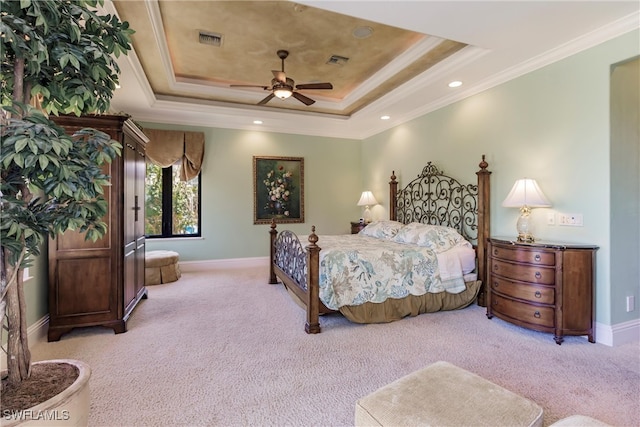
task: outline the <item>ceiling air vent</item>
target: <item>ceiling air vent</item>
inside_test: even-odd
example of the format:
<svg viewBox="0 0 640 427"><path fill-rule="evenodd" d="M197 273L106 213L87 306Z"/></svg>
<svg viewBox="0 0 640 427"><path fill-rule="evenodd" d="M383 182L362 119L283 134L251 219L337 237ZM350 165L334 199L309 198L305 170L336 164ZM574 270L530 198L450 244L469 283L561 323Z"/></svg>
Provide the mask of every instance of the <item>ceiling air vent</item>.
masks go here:
<svg viewBox="0 0 640 427"><path fill-rule="evenodd" d="M326 63L332 65L337 65L342 66L346 64L349 59L349 58L337 55L332 55Z"/></svg>
<svg viewBox="0 0 640 427"><path fill-rule="evenodd" d="M220 47L222 43L222 35L217 33L201 31L199 33L199 42L203 44L212 45L218 47Z"/></svg>

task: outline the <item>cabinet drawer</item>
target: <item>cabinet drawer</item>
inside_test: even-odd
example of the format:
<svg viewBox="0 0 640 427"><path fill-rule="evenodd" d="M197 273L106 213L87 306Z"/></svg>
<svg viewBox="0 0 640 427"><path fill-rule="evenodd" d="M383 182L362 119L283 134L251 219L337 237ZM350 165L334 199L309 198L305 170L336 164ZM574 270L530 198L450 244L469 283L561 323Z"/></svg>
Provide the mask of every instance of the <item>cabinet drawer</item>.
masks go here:
<svg viewBox="0 0 640 427"><path fill-rule="evenodd" d="M537 266L519 265L494 259L491 259L491 272L502 277L519 281L529 282L538 284L553 285L555 284L555 269L553 268Z"/></svg>
<svg viewBox="0 0 640 427"><path fill-rule="evenodd" d="M555 266L555 253L539 250L529 250L517 248L497 246L492 246L491 255L492 257L517 262L522 262L530 264L551 266Z"/></svg>
<svg viewBox="0 0 640 427"><path fill-rule="evenodd" d="M507 296L525 300L537 303L548 304L554 304L555 300L555 288L551 287L539 286L514 282L493 276L491 280L491 288L492 292L497 292Z"/></svg>
<svg viewBox="0 0 640 427"><path fill-rule="evenodd" d="M554 326L554 309L551 307L541 307L508 299L495 294L492 295L491 306L493 311L504 315L530 324L553 328Z"/></svg>

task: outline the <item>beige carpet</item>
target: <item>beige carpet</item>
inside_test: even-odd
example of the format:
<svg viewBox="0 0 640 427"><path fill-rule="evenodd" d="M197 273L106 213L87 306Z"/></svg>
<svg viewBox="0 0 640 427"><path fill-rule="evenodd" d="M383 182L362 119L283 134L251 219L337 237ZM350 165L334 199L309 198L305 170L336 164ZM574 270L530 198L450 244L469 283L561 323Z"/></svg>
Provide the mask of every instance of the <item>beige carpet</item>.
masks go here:
<svg viewBox="0 0 640 427"><path fill-rule="evenodd" d="M487 320L484 309L475 305L461 311L427 314L388 324L356 325L335 314L321 319L323 332L317 336L304 334L304 311L293 302L281 285L268 285L266 268L241 268L184 274L178 282L149 287L149 297L134 311L127 333L117 335L103 328L82 328L64 336L60 342L36 344L33 350L34 359L75 358L88 362L93 369L90 425L97 426L346 426L354 424L354 401L388 383L438 360L446 360L537 402L545 410L544 425L573 414L588 415L617 426L640 426L640 343L613 348L587 342L586 337L570 337L559 347L550 335L522 329L497 319Z"/></svg>

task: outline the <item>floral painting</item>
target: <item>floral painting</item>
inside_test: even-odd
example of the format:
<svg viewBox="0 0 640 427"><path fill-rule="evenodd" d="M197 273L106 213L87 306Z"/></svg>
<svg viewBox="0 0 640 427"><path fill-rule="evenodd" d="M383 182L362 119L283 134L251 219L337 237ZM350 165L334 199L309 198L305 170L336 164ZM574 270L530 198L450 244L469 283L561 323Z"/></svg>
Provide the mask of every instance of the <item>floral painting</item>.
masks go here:
<svg viewBox="0 0 640 427"><path fill-rule="evenodd" d="M254 224L268 224L275 218L277 223L304 223L304 206L303 187L304 159L292 157L261 157L253 156L254 189Z"/></svg>

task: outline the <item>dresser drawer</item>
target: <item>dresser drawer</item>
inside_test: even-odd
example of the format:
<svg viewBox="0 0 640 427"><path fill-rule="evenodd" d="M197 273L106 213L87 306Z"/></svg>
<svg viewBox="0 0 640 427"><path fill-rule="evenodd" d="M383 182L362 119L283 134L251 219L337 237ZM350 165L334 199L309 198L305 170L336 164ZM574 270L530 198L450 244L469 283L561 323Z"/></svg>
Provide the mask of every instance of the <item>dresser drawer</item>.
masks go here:
<svg viewBox="0 0 640 427"><path fill-rule="evenodd" d="M498 275L508 279L547 285L555 285L555 268L514 264L494 259L491 259L490 267L492 274Z"/></svg>
<svg viewBox="0 0 640 427"><path fill-rule="evenodd" d="M513 300L494 294L491 297L491 308L494 313L501 314L517 320L531 324L550 328L554 328L554 309L551 307L541 307Z"/></svg>
<svg viewBox="0 0 640 427"><path fill-rule="evenodd" d="M512 247L495 246L492 246L491 255L494 258L499 258L505 260L517 262L521 262L538 265L554 266L556 262L555 259L555 253L541 250L529 250Z"/></svg>
<svg viewBox="0 0 640 427"><path fill-rule="evenodd" d="M555 288L551 287L539 286L529 284L517 283L493 276L491 280L491 288L492 292L497 292L504 295L512 297L537 303L548 304L554 304L555 300Z"/></svg>

